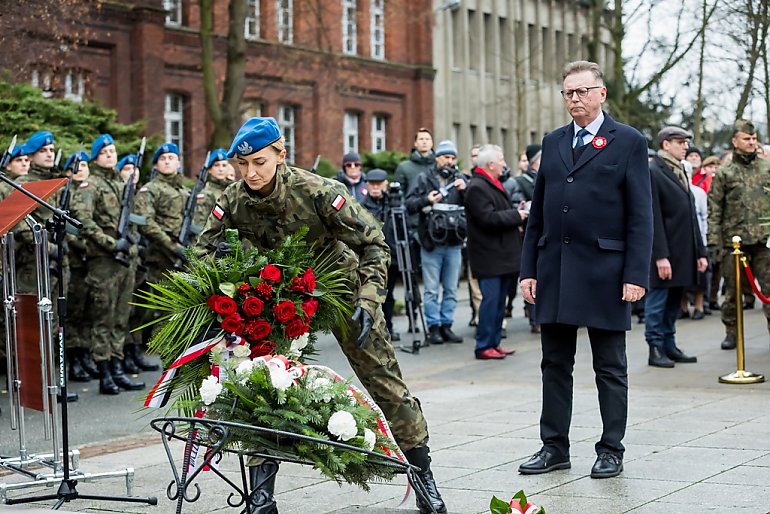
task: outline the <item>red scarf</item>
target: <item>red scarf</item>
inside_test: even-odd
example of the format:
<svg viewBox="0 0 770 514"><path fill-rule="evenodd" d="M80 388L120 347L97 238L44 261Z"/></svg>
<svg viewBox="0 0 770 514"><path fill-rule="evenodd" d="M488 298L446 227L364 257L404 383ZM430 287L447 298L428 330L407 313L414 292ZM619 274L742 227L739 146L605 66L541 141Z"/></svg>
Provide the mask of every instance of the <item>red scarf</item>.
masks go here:
<svg viewBox="0 0 770 514"><path fill-rule="evenodd" d="M505 193L505 189L504 188L498 179L493 177L486 172L485 170L480 167L476 167L475 171L489 179L495 186L503 192Z"/></svg>

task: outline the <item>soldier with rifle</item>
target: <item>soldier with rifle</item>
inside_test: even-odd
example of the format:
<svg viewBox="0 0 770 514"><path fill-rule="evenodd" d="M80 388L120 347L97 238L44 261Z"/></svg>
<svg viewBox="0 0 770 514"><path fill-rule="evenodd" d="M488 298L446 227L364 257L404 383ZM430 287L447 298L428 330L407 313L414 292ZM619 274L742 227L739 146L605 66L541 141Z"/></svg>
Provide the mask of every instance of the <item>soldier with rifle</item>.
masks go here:
<svg viewBox="0 0 770 514"><path fill-rule="evenodd" d="M197 204L193 218L193 225L202 229L217 200L232 181L227 175L231 166L226 155L226 150L221 147L211 152L206 164L208 170L208 174L205 186L201 192L196 195L196 200Z"/></svg>
<svg viewBox="0 0 770 514"><path fill-rule="evenodd" d="M196 207L199 199L202 199L202 193L205 187L208 175L209 167L209 163L211 159L211 152L208 152L200 171L196 183L186 201L183 213L182 225L177 238L177 242L186 248L194 244L197 235L201 232L202 226L193 224L193 221L196 214ZM184 259L182 258L175 262L174 267L178 269L182 267Z"/></svg>
<svg viewBox="0 0 770 514"><path fill-rule="evenodd" d="M119 394L121 390L139 390L145 387L144 383L130 379L125 373L123 367L123 349L127 327L127 313L134 282L134 271L130 266L130 259L137 254L136 240L131 236L129 224L133 197L133 183L125 187L116 169L117 155L113 138L108 134L103 134L93 142L91 152L91 172L87 186L81 189L91 189L90 195L78 195L73 198L72 209L74 216L84 222L79 235L86 242L88 261L88 274L86 279L88 312L91 317L88 330L93 347L93 357L99 372L99 394L112 395Z"/></svg>

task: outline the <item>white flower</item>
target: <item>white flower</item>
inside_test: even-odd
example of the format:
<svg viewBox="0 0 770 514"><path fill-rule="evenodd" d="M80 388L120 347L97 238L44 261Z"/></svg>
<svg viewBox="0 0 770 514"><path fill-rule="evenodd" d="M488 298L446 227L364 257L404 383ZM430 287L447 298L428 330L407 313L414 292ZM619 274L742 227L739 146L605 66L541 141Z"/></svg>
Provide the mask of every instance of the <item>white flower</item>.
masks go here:
<svg viewBox="0 0 770 514"><path fill-rule="evenodd" d="M355 420L352 414L346 411L336 411L330 418L327 425L328 431L342 441L346 441L351 439L357 435L357 428Z"/></svg>
<svg viewBox="0 0 770 514"><path fill-rule="evenodd" d="M294 339L291 343L290 349L290 353L293 354L299 355L304 348L308 345L309 339L309 335L310 334L306 333L298 338Z"/></svg>
<svg viewBox="0 0 770 514"><path fill-rule="evenodd" d="M241 344L243 345L238 345L234 348L233 353L234 357L239 358L245 358L249 357L251 351L249 346L246 344Z"/></svg>
<svg viewBox="0 0 770 514"><path fill-rule="evenodd" d="M372 451L376 442L376 436L374 432L367 428L364 428L364 448L370 451Z"/></svg>
<svg viewBox="0 0 770 514"><path fill-rule="evenodd" d="M332 397L332 394L329 388L332 384L332 382L329 378L315 376L311 381L308 381L308 387L312 390L320 395L322 401L327 402L331 401Z"/></svg>
<svg viewBox="0 0 770 514"><path fill-rule="evenodd" d="M245 360L238 365L235 371L237 376L246 376L250 375L252 371L256 364L253 360Z"/></svg>
<svg viewBox="0 0 770 514"><path fill-rule="evenodd" d="M268 365L272 384L277 389L283 391L293 385L294 379L290 373L282 366L276 365Z"/></svg>
<svg viewBox="0 0 770 514"><path fill-rule="evenodd" d="M203 380L199 392L202 400L205 405L211 405L216 399L218 395L222 392L223 388L216 377L212 375Z"/></svg>
<svg viewBox="0 0 770 514"><path fill-rule="evenodd" d="M349 389L346 390L346 395L349 397L351 404L356 405L359 403L354 393Z"/></svg>
<svg viewBox="0 0 770 514"><path fill-rule="evenodd" d="M213 352L222 353L226 352L228 350L227 346L227 342L223 337L212 349Z"/></svg>

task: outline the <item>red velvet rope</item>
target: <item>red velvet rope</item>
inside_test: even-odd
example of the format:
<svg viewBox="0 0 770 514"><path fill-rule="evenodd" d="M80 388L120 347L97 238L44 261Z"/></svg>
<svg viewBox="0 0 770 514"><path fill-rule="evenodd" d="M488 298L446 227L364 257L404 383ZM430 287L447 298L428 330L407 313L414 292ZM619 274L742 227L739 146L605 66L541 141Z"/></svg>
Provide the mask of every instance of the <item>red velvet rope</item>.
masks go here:
<svg viewBox="0 0 770 514"><path fill-rule="evenodd" d="M755 278L748 263L744 259L743 264L749 283L752 289L755 294L762 302L766 304L770 303L770 298L763 295L761 291L757 285Z"/></svg>

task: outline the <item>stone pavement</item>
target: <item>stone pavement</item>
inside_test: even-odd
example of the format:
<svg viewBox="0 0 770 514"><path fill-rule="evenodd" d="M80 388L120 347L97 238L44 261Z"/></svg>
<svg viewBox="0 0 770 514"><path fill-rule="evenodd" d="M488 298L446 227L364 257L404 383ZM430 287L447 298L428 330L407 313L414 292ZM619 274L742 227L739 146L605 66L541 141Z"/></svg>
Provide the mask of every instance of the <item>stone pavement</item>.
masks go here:
<svg viewBox="0 0 770 514"><path fill-rule="evenodd" d="M718 348L724 332L717 314L700 321L683 320L678 323L678 345L699 357L698 364L684 364L668 370L648 367L642 325L635 325L628 338L630 405L624 471L620 477L598 481L588 477L601 427L587 339L582 331L576 363L571 455L572 469L536 476L519 476L517 466L540 447L538 428L540 406L539 341L530 332L518 304L504 343L518 352L503 361L478 361L474 359L465 285L454 328L467 339L464 344L430 346L417 355L397 354L408 384L421 401L430 426L434 473L451 514L486 513L492 495L508 500L519 488L551 514L574 513L683 513L717 512L770 514L770 383L740 386L719 384L717 378L736 369L735 353ZM139 434L85 450L80 469L92 473L135 467L135 495L157 495L159 506L79 500L64 506L61 511L142 513L175 511L175 506L164 494L172 476L157 434L146 429ZM315 470L284 464L277 478L277 497L281 513L344 513L389 514L416 512L412 498L403 506L399 506L405 491L405 479L373 485L370 493L324 480ZM747 370L770 376L770 340L761 311L756 309L746 313ZM184 507L184 513L239 512L227 506L227 491L210 472L200 481L201 499ZM352 373L331 339L323 338L321 360L345 375ZM80 493L126 494L122 479L80 484ZM0 507L0 512L31 512L27 507ZM237 469L232 459L223 464L225 470ZM397 319L397 328L405 329L405 318ZM114 443L121 450L105 454Z"/></svg>

